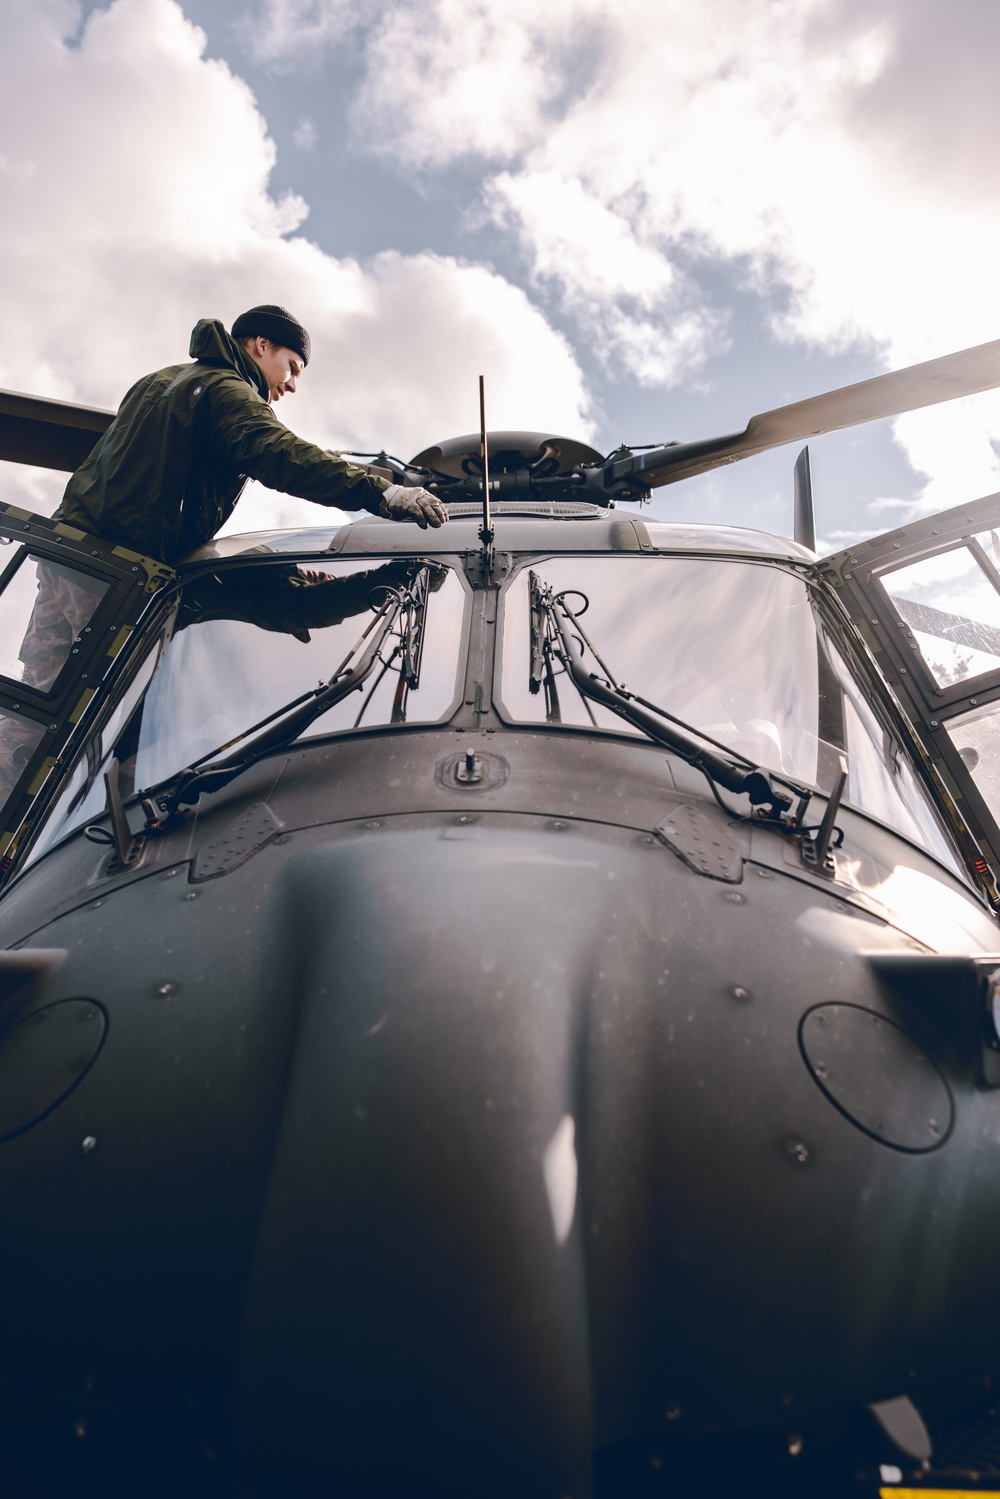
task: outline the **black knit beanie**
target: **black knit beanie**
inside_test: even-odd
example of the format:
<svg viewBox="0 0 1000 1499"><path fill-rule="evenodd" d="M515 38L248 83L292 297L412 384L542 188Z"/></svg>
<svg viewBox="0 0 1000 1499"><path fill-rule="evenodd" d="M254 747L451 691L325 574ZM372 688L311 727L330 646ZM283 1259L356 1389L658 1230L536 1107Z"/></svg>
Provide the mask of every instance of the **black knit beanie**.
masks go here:
<svg viewBox="0 0 1000 1499"><path fill-rule="evenodd" d="M311 350L311 341L308 332L298 320L283 307L272 305L261 305L252 308L240 315L232 325L231 334L236 341L263 335L278 347L287 347L300 356L304 364L308 364Z"/></svg>

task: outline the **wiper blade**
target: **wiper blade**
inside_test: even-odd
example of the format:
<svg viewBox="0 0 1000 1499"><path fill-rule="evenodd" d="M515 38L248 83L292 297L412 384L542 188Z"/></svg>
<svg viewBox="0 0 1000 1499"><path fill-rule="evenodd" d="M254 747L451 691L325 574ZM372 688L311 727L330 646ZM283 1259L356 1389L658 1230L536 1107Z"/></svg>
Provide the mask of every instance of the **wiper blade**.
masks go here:
<svg viewBox="0 0 1000 1499"><path fill-rule="evenodd" d="M423 638L423 625L429 586L429 570L425 565L406 588L385 588L386 595L370 622L329 680L285 704L235 737L212 750L159 786L136 793L135 799L146 809L149 828L160 827L183 806L195 804L203 793L219 790L266 754L289 745L315 721L351 693L361 688L381 661L383 669L363 703L355 724L359 723L375 689L398 656L403 662L391 722L405 721L406 693L418 687ZM380 653L388 637L398 628L400 638L387 660ZM221 761L214 758L238 743L242 747Z"/></svg>
<svg viewBox="0 0 1000 1499"><path fill-rule="evenodd" d="M586 635L575 612L566 601L568 596L586 598L575 589L556 594L532 572L529 576L532 637L530 690L536 693L545 687L547 703L555 688L553 656L562 664L589 710L588 700L600 703L699 770L713 782L734 793L748 796L752 806L769 808L771 817L781 817L797 798L796 822L800 821L811 796L810 790L776 776L716 744L710 737L618 683ZM589 671L583 657L585 645L605 675ZM778 778L785 789L779 790L775 783Z"/></svg>

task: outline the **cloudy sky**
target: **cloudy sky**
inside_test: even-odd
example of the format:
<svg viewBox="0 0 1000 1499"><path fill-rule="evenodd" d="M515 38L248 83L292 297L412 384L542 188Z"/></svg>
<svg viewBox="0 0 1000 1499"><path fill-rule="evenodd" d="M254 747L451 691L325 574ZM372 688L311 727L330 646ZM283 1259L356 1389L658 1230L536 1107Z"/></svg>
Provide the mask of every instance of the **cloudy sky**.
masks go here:
<svg viewBox="0 0 1000 1499"><path fill-rule="evenodd" d="M430 442L477 426L476 375L486 373L490 424L583 436L600 448L741 430L751 414L883 371L1000 337L998 157L1000 9L995 0L546 0L0 0L5 129L0 144L0 386L111 407L140 373L184 358L192 323L267 300L287 304L312 330L315 352L299 394L281 405L281 418L324 445L411 455ZM832 546L999 488L1000 396L987 395L812 443L820 535ZM789 529L793 448L656 492L652 514ZM315 507L257 490L240 502L237 529L315 519ZM4 497L49 510L64 481L0 464Z"/></svg>

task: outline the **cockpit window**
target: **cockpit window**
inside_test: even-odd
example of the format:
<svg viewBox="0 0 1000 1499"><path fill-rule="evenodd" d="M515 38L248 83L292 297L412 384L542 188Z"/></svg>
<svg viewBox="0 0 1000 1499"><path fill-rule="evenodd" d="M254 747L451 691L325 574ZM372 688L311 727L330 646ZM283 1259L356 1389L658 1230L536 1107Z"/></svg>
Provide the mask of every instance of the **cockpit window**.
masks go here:
<svg viewBox="0 0 1000 1499"><path fill-rule="evenodd" d="M560 557L533 564L530 571L556 592L565 591L596 652L621 684L754 763L820 789L830 788L841 753L849 760L847 800L859 810L889 825L956 869L956 859L928 798L901 748L883 724L815 615L807 586L800 576L770 564L692 557ZM501 695L505 715L518 722L544 722L553 712L545 692L530 692L531 636L529 568L515 575L505 595ZM584 728L593 725L617 733L642 733L600 703L586 703L565 675L556 678L559 722Z"/></svg>
<svg viewBox="0 0 1000 1499"><path fill-rule="evenodd" d="M193 581L184 588L173 636L144 701L132 764L123 766L135 787L150 787L248 730L256 723L333 676L373 618L373 609L385 600L388 591L407 583L423 564L402 558L379 566L345 562L234 569ZM455 697L465 591L454 571L432 564L418 688L408 690L402 714L394 715L400 671L400 658L389 660L390 648L360 691L350 695L311 724L304 738L401 721L431 723L446 714Z"/></svg>
<svg viewBox="0 0 1000 1499"><path fill-rule="evenodd" d="M31 857L104 810L103 772L113 754L119 759L122 795L153 786L224 747L270 717L279 720L287 708L336 675L389 596L409 588L426 564L405 557L381 565L331 561L231 568L193 580L183 588L168 636L151 650L102 733L93 739L51 812ZM452 569L431 562L420 580L421 616L385 638L373 667L361 686L309 723L301 738L392 723L434 722L450 711L456 692L467 590Z"/></svg>

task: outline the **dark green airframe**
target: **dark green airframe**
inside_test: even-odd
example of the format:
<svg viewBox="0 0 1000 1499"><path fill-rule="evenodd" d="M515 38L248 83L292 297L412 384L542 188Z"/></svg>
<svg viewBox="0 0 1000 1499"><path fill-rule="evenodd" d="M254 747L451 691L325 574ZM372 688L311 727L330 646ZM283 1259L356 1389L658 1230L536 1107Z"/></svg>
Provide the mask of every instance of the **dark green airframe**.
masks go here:
<svg viewBox="0 0 1000 1499"><path fill-rule="evenodd" d="M444 496L451 518L436 533L378 520L215 540L174 569L0 503L0 1202L0 1492L5 1496L423 1496L439 1499L616 1499L689 1494L874 1494L897 1487L999 1487L1000 1430L991 1413L1000 1374L1000 495L977 500L820 561L814 553L807 460L797 466L796 541L746 529L650 522L614 502L783 442L1000 384L997 344L757 417L735 437L603 456L581 443L524 432L490 436L490 516L483 517L478 436L375 465ZM108 414L0 393L0 457L67 468L84 456Z"/></svg>

